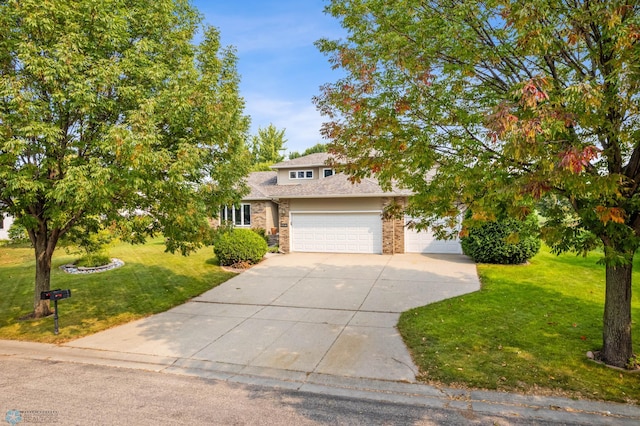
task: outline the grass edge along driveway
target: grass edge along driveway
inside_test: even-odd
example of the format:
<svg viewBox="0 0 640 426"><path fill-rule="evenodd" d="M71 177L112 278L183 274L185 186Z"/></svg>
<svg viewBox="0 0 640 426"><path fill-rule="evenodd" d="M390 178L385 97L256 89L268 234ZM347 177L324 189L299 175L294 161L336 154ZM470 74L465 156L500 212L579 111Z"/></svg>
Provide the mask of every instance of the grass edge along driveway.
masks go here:
<svg viewBox="0 0 640 426"><path fill-rule="evenodd" d="M478 270L482 285L481 291L411 310L402 314L398 327L420 371L419 380L427 383L525 393L553 395L639 404L640 399L640 372L622 372L595 363L587 359L586 352L601 348L604 298L604 266L596 264L600 256L596 253L581 258L568 253L557 257L544 248L529 264L512 266L478 264ZM634 353L640 355L640 331L636 323L640 317L640 264L634 264L632 307Z"/></svg>
<svg viewBox="0 0 640 426"><path fill-rule="evenodd" d="M109 250L109 256L125 261L124 267L100 273L83 275L71 275L60 270L59 266L74 261L78 256L68 255L64 249L58 249L54 255L51 280L51 288L71 289L72 298L59 301L59 312L60 334L56 336L53 331L53 321L52 317L35 320L19 320L32 311L35 267L33 249L28 247L0 246L0 313L0 339L25 340L49 343L61 343L95 333L99 331L172 308L224 282L235 275L219 267L211 247L204 247L188 256L164 252L163 240L159 238L150 241L143 245L115 244Z"/></svg>

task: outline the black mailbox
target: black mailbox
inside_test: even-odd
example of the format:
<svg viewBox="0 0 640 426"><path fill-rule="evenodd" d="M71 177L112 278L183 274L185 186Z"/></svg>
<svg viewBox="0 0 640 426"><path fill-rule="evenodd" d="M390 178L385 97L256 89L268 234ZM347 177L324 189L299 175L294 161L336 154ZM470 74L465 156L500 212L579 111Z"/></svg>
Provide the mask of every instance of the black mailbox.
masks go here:
<svg viewBox="0 0 640 426"><path fill-rule="evenodd" d="M41 292L41 300L59 300L69 298L71 297L71 293L70 289L64 290L58 289L54 289L56 290L45 291Z"/></svg>
<svg viewBox="0 0 640 426"><path fill-rule="evenodd" d="M41 292L41 300L53 300L55 308L54 309L54 333L57 335L59 332L58 317L58 300L69 298L71 297L71 293L70 289L63 290L61 289L54 289L56 290L45 291Z"/></svg>
<svg viewBox="0 0 640 426"><path fill-rule="evenodd" d="M51 292L53 291L42 291L40 297L41 295L40 299L43 300L49 300L51 295Z"/></svg>
<svg viewBox="0 0 640 426"><path fill-rule="evenodd" d="M66 289L68 290L54 290L51 294L50 298L53 300L58 300L67 298L71 297L71 293L70 289Z"/></svg>

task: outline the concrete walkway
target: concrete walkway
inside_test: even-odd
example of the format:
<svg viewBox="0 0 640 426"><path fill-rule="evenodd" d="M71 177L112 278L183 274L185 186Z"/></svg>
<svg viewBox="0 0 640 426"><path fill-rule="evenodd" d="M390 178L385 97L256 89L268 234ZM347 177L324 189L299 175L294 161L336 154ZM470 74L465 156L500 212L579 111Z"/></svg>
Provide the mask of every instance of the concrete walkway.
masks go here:
<svg viewBox="0 0 640 426"><path fill-rule="evenodd" d="M222 372L257 375L296 380L311 373L348 377L395 381L414 382L417 370L395 327L401 312L436 301L479 290L480 286L474 264L464 256L452 255L431 256L406 254L398 255L317 254L298 253L274 256L185 304L160 314L70 342L65 346L113 352L175 358L177 365L203 366Z"/></svg>

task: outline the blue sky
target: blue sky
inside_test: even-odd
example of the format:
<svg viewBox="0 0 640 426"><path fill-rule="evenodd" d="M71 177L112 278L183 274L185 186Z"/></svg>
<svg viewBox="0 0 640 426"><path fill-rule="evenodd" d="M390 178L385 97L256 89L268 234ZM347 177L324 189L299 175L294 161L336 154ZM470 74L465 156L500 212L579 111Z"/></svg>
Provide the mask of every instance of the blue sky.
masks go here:
<svg viewBox="0 0 640 426"><path fill-rule="evenodd" d="M251 134L256 135L258 127L267 127L271 122L279 129L286 129L287 151L301 151L320 142L326 142L319 134L322 119L312 102L312 97L319 94L321 85L337 80L340 71L332 71L326 57L318 51L313 42L321 38L337 39L345 35L338 21L324 13L325 0L238 0L222 1L192 0L194 4L204 16L207 24L217 27L221 31L222 44L235 46L238 59L238 70L241 76L241 94L246 102L245 114L252 116Z"/></svg>

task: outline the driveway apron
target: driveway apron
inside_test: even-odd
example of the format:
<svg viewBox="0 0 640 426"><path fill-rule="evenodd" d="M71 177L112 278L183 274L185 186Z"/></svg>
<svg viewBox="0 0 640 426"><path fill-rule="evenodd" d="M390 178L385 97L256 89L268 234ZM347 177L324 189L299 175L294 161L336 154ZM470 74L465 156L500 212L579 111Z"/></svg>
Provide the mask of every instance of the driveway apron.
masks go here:
<svg viewBox="0 0 640 426"><path fill-rule="evenodd" d="M409 309L478 290L480 286L475 266L467 257L459 255L424 255L414 254L386 255L294 253L273 256L215 288L174 309L70 342L66 346L132 354L140 354L176 358L175 365L189 366L206 365L214 370L282 378L288 375L317 373L349 377L414 382L417 370L396 328L400 313Z"/></svg>

